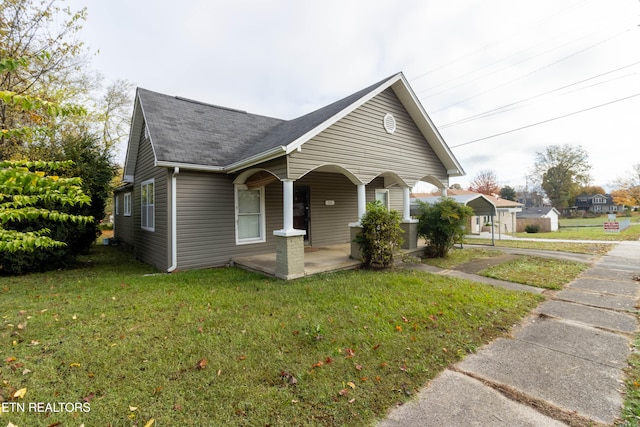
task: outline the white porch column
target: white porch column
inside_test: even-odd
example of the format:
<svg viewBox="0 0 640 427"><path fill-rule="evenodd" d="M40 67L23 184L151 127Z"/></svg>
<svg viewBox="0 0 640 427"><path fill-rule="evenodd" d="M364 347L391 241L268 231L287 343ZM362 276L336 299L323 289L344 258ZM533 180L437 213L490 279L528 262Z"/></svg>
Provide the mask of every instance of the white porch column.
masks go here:
<svg viewBox="0 0 640 427"><path fill-rule="evenodd" d="M357 184L358 212L358 220L359 222L366 212L366 197L365 184Z"/></svg>
<svg viewBox="0 0 640 427"><path fill-rule="evenodd" d="M408 221L411 219L410 208L410 188L408 187L403 187L403 221Z"/></svg>
<svg viewBox="0 0 640 427"><path fill-rule="evenodd" d="M447 197L447 188L445 187L441 189L441 196L443 197Z"/></svg>
<svg viewBox="0 0 640 427"><path fill-rule="evenodd" d="M306 230L298 230L294 229L293 222L294 188L294 180L288 179L283 179L282 182L283 192L282 190L283 198L283 228L280 230L275 230L273 235L280 236L302 236L306 235Z"/></svg>
<svg viewBox="0 0 640 427"><path fill-rule="evenodd" d="M293 203L294 195L293 186L294 180L288 179L282 180L283 186L283 229L285 232L293 230Z"/></svg>
<svg viewBox="0 0 640 427"><path fill-rule="evenodd" d="M402 249L409 250L417 249L417 239L418 241L417 228L418 220L412 219L410 209L410 187L403 187L403 211L401 227L404 232L403 239Z"/></svg>
<svg viewBox="0 0 640 427"><path fill-rule="evenodd" d="M305 276L304 263L304 240L305 230L296 230L293 226L293 209L294 193L293 186L294 180L288 179L282 179L283 191L283 229L272 232L276 237L276 276L287 280Z"/></svg>

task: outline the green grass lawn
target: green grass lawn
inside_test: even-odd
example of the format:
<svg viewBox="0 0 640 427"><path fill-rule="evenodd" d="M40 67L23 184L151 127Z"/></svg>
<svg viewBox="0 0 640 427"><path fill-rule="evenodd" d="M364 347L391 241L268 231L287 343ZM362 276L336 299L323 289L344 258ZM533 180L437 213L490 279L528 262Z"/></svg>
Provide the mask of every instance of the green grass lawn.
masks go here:
<svg viewBox="0 0 640 427"><path fill-rule="evenodd" d="M557 242L522 240L496 240L494 247L498 249L502 247L535 249L542 250L548 250L595 255L605 255L612 247L613 243L591 243ZM476 244L491 245L491 239L486 239L469 238L465 239L465 244Z"/></svg>
<svg viewBox="0 0 640 427"><path fill-rule="evenodd" d="M563 260L529 256L521 256L516 259L503 262L498 265L486 268L478 273L483 276L548 289L559 289L576 278L579 274L589 267L587 264ZM497 249L471 248L467 247L463 249L453 248L446 258L423 259L424 263L441 268L449 269L471 261L499 256L505 253ZM528 247L537 248L536 244L541 242L519 242L523 243L529 243Z"/></svg>
<svg viewBox="0 0 640 427"><path fill-rule="evenodd" d="M554 290L561 289L568 283L575 279L581 273L589 267L589 265L582 263L570 261L545 258L528 256L521 256L516 259L508 261L482 270L479 274L484 276L506 281Z"/></svg>
<svg viewBox="0 0 640 427"><path fill-rule="evenodd" d="M410 398L441 370L507 330L541 301L541 297L410 270L385 272L347 271L286 282L237 269L213 269L159 275L115 247L95 247L93 256L81 258L81 265L71 270L0 279L0 355L0 400L18 404L84 404L91 412L12 412L1 414L0 423L18 426L80 425L145 426L153 419L156 426L245 425L369 425L392 407Z"/></svg>
<svg viewBox="0 0 640 427"><path fill-rule="evenodd" d="M516 233L516 237L524 238L564 239L571 240L592 240L613 241L640 240L640 224L632 223L632 225L625 230L618 233L605 233L603 227L574 227L560 228L557 232L539 233Z"/></svg>

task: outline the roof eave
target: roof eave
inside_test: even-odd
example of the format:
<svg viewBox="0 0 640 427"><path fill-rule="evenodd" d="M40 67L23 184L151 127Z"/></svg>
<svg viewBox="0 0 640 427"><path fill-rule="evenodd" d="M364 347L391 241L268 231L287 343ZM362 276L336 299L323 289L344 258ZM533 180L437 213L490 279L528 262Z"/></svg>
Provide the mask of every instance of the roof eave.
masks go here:
<svg viewBox="0 0 640 427"><path fill-rule="evenodd" d="M181 169L197 171L214 172L224 172L225 168L221 166L216 166L196 164L180 162L162 161L157 161L155 164L156 166L161 167L173 168L177 167Z"/></svg>
<svg viewBox="0 0 640 427"><path fill-rule="evenodd" d="M228 173L233 173L245 168L253 166L257 164L283 156L287 154L287 146L279 146L272 149L262 153L260 153L250 157L231 164L223 168L223 170Z"/></svg>

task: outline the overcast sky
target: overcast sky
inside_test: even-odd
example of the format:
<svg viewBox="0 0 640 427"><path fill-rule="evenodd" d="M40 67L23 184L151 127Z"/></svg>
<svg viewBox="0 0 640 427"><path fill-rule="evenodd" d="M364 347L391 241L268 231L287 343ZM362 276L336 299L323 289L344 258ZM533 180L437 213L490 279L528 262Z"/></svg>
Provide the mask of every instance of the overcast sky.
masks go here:
<svg viewBox="0 0 640 427"><path fill-rule="evenodd" d="M429 115L468 174L451 181L466 187L480 170L494 170L501 185L522 186L537 154L550 145L579 144L589 152L594 184L606 187L640 161L640 3L636 0L465 0L455 1L433 0L328 0L316 1L294 0L228 0L68 0L72 9L87 6L89 16L80 37L96 54L91 64L109 80L123 78L143 88L288 120L321 107L402 70Z"/></svg>

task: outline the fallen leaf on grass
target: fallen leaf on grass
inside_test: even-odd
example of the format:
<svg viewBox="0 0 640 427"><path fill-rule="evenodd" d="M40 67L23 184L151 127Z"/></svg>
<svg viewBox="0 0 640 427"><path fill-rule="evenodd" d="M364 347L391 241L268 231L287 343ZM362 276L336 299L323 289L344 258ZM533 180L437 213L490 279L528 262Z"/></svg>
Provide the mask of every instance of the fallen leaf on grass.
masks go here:
<svg viewBox="0 0 640 427"><path fill-rule="evenodd" d="M203 369L207 366L207 362L208 363L206 358L203 358L198 361L195 367L197 369Z"/></svg>
<svg viewBox="0 0 640 427"><path fill-rule="evenodd" d="M347 396L349 392L349 390L345 389L343 389L339 391L339 395L343 396Z"/></svg>
<svg viewBox="0 0 640 427"><path fill-rule="evenodd" d="M153 419L151 419L143 426L146 427L150 427L154 424L155 420L155 419L151 418Z"/></svg>
<svg viewBox="0 0 640 427"><path fill-rule="evenodd" d="M353 349L349 348L345 348L344 351L346 359L347 358L351 358L355 355L355 351Z"/></svg>
<svg viewBox="0 0 640 427"><path fill-rule="evenodd" d="M350 388L355 389L356 387L355 383L354 383L350 381L350 382L347 383L347 384Z"/></svg>
<svg viewBox="0 0 640 427"><path fill-rule="evenodd" d="M84 399L81 399L85 402L91 402L91 401L94 397L95 396L94 393L90 393L90 394L82 398Z"/></svg>
<svg viewBox="0 0 640 427"><path fill-rule="evenodd" d="M16 391L13 396L15 398L24 398L25 394L26 396L27 388L23 388Z"/></svg>
<svg viewBox="0 0 640 427"><path fill-rule="evenodd" d="M72 363L71 362L69 366L72 367L80 367L81 365L80 363L76 362Z"/></svg>
<svg viewBox="0 0 640 427"><path fill-rule="evenodd" d="M138 407L130 406L129 407L129 411L134 412L138 409Z"/></svg>

